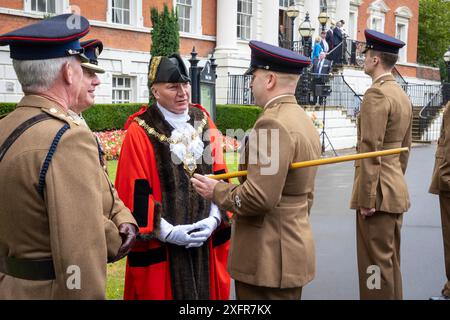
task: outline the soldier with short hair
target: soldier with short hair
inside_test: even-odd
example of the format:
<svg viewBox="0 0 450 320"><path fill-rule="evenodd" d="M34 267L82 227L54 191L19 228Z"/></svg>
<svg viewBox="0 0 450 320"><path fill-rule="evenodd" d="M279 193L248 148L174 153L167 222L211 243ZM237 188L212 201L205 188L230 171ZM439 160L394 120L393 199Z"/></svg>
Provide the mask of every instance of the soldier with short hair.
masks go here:
<svg viewBox="0 0 450 320"><path fill-rule="evenodd" d="M410 206L408 190L404 176L407 166L409 151L398 155L359 160L355 161L355 175L350 209L356 209L357 229L357 250L360 299L402 299L402 283L400 265L400 243L403 214ZM395 80L392 71L398 58L398 50L405 45L402 41L368 28L365 32L366 40L364 70L372 79L372 86L365 92L357 122L358 135L357 151L361 153L404 147L411 148L412 132L412 106L408 96ZM376 270L380 270L376 275L380 281L371 282L369 278Z"/></svg>
<svg viewBox="0 0 450 320"><path fill-rule="evenodd" d="M0 36L0 45L9 45L14 68L25 95L12 113L0 120L0 210L0 299L105 299L107 263L123 258L128 252L135 239L137 225L130 212L119 198L102 165L100 148L93 134L77 115L88 107L94 102L95 87L100 83L95 73L102 70L93 68L85 54L90 55L89 49L82 48L78 40L89 32L89 22L84 17L76 16L80 24L78 28L69 28L67 21L73 15L65 14L36 23Z"/></svg>
<svg viewBox="0 0 450 320"><path fill-rule="evenodd" d="M252 52L251 65L247 73L252 75L251 85L255 100L255 104L263 108L262 114L256 122L252 131L242 147L241 159L245 159L239 169L248 171L246 178L242 179L239 186L214 180L202 175L194 175L192 182L198 193L217 204L219 208L233 212L232 235L228 269L231 276L235 281L236 295L238 300L257 299L279 299L300 300L303 287L315 277L315 250L309 215L313 203L314 185L317 167L305 168L301 170L289 170L291 163L316 159L320 157L321 150L318 132L302 107L298 105L294 93L302 70L310 64L310 59L286 49L280 48L258 41L250 41L249 45Z"/></svg>

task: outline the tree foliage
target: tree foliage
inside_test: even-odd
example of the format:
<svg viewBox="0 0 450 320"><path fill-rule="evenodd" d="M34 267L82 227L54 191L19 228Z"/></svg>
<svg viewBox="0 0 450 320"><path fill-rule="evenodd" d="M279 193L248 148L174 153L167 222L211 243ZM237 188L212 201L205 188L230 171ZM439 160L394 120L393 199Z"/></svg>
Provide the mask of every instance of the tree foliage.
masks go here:
<svg viewBox="0 0 450 320"><path fill-rule="evenodd" d="M161 56L179 52L179 27L177 14L171 9L170 12L166 3L162 12L158 12L157 8L153 7L151 9L151 18L153 30L151 31L152 45L150 52L152 56Z"/></svg>
<svg viewBox="0 0 450 320"><path fill-rule="evenodd" d="M443 56L450 44L450 1L446 0L419 0L419 24L418 47L418 62L429 65L441 68L441 77L445 79L446 68L443 60Z"/></svg>

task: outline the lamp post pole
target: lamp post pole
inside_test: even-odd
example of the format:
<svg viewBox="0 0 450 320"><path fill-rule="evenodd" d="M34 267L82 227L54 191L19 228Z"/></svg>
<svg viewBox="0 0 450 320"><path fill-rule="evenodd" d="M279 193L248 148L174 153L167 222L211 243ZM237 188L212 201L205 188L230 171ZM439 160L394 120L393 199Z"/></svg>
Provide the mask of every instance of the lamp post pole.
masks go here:
<svg viewBox="0 0 450 320"><path fill-rule="evenodd" d="M443 83L442 89L443 91L443 98L445 105L450 99L450 47L449 45L447 52L445 52L444 57L443 56L447 69L447 83Z"/></svg>
<svg viewBox="0 0 450 320"><path fill-rule="evenodd" d="M319 14L318 19L322 27L322 32L326 31L325 30L325 27L327 22L329 18L326 13L325 10L323 11Z"/></svg>
<svg viewBox="0 0 450 320"><path fill-rule="evenodd" d="M309 14L310 13L306 12L305 19L302 23L299 28L299 32L302 37L304 49L304 55L308 57L310 56L310 40L312 35L314 31L314 28L312 28L311 23L309 18Z"/></svg>
<svg viewBox="0 0 450 320"><path fill-rule="evenodd" d="M290 42L291 42L290 48L293 52L294 50L294 22L296 18L297 18L299 14L299 10L291 3L291 4L288 8L287 12L287 16L291 19L291 38Z"/></svg>
<svg viewBox="0 0 450 320"><path fill-rule="evenodd" d="M447 82L450 83L450 46L449 46L447 51L444 55L444 59L447 69Z"/></svg>

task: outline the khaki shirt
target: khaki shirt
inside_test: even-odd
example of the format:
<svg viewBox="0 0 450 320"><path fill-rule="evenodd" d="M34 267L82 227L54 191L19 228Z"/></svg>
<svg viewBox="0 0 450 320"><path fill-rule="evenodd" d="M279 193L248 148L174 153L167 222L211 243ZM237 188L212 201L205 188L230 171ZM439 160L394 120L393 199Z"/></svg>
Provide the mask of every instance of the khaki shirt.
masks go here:
<svg viewBox="0 0 450 320"><path fill-rule="evenodd" d="M44 281L30 281L19 279L0 273L0 299L105 299L107 259L112 259L117 253L122 241L118 231L118 226L123 223L136 223L130 212L119 199L115 190L100 164L97 144L92 132L71 117L57 104L43 97L32 95L24 97L13 112L0 121L0 146L12 131L25 121L38 114L47 113L54 118L40 122L23 133L10 148L0 164L0 256L22 259L38 259L53 258L56 280ZM45 178L44 199L36 190L41 169L55 135L66 123L71 126L62 137L57 147ZM70 266L77 266L81 272L80 283L81 289L69 290L66 284L72 274Z"/></svg>
<svg viewBox="0 0 450 320"><path fill-rule="evenodd" d="M442 123L441 130L435 157L435 164L432 177L432 181L429 190L430 193L436 194L440 194L450 196L450 102L448 102L444 110Z"/></svg>
<svg viewBox="0 0 450 320"><path fill-rule="evenodd" d="M290 95L277 98L269 103L255 124L254 129L242 151L245 162L239 170L248 170L248 174L239 186L219 182L214 189L213 201L221 208L234 213L228 264L228 270L232 278L252 285L277 288L286 288L301 287L313 279L315 272L315 251L313 237L309 219L309 214L312 204L315 178L317 167L305 168L298 170L289 170L290 164L294 162L319 159L321 150L318 133L311 120L297 103L295 97ZM266 132L268 133L267 144L263 141L258 146L253 139ZM279 168L274 174L263 174L263 169L271 171L270 166ZM254 162L254 155L259 155Z"/></svg>
<svg viewBox="0 0 450 320"><path fill-rule="evenodd" d="M378 78L366 92L363 99L357 122L358 135L357 152L362 153L404 147L411 148L412 134L412 106L408 96L397 83L390 73ZM399 155L395 155L359 160L355 161L355 173L351 204L351 209L374 208L378 211L394 213L402 213L407 211L410 206L408 190L404 176L407 167L409 152L404 152Z"/></svg>

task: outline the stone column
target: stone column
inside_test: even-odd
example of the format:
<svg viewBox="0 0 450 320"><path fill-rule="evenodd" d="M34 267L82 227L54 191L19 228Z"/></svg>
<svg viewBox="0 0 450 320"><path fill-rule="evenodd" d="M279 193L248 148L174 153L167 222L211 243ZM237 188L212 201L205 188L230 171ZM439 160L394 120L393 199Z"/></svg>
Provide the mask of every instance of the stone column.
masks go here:
<svg viewBox="0 0 450 320"><path fill-rule="evenodd" d="M237 1L235 0L231 1L227 0L217 0L217 21L216 44L216 52L223 51L234 51L238 48L236 46L237 38Z"/></svg>
<svg viewBox="0 0 450 320"><path fill-rule="evenodd" d="M263 19L261 24L262 28L261 41L277 46L278 46L278 36L279 22L278 20L279 4L278 0L264 0L261 4L261 15L260 19Z"/></svg>

